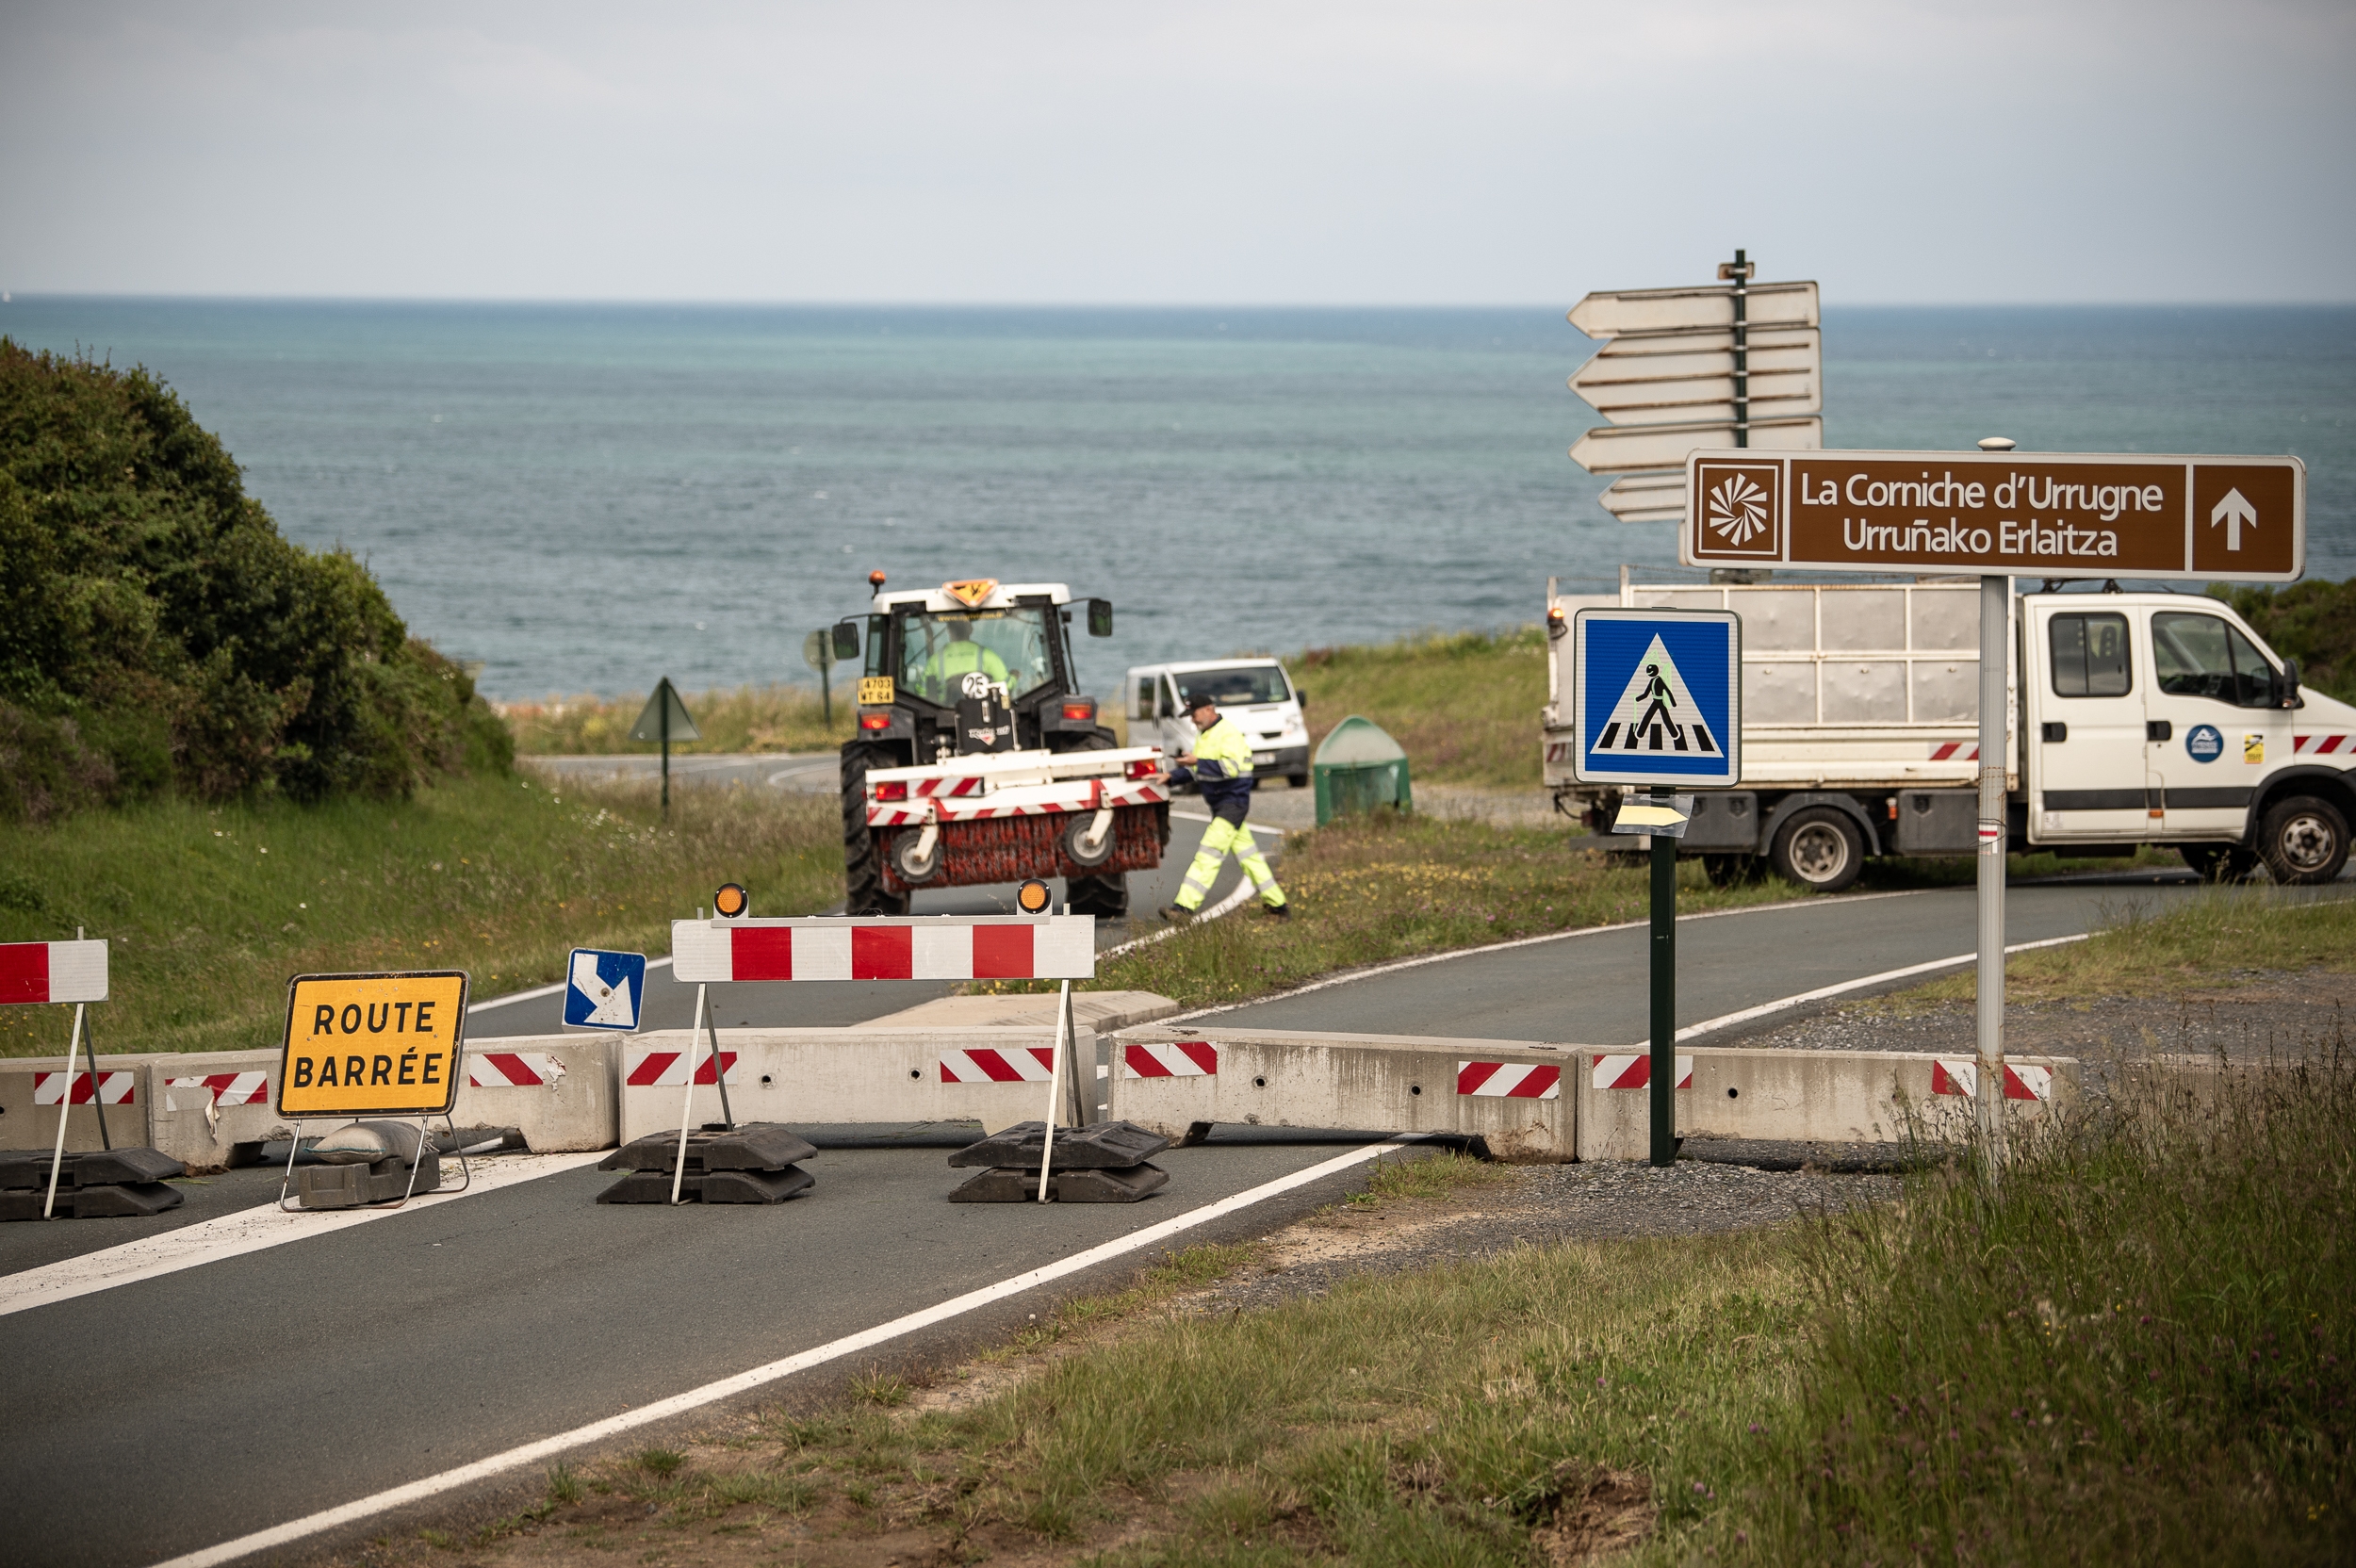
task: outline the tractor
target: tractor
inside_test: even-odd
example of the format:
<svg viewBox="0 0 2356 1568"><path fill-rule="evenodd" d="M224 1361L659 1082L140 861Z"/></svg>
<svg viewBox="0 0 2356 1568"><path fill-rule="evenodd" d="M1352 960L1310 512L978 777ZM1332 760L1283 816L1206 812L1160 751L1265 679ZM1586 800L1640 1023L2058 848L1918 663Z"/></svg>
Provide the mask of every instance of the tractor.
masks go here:
<svg viewBox="0 0 2356 1568"><path fill-rule="evenodd" d="M950 581L937 588L887 593L885 573L875 572L864 629L851 617L832 628L835 657L860 664L855 736L841 748L841 776L849 914L907 914L913 890L1064 876L1071 911L1120 919L1128 912L1127 872L1158 867L1169 838L1169 794L1158 747L1123 747L1098 720L1096 700L1080 693L1071 636L1073 600L1064 584L1006 584L988 579ZM1084 603L1090 635L1111 635L1114 611L1107 599Z"/></svg>

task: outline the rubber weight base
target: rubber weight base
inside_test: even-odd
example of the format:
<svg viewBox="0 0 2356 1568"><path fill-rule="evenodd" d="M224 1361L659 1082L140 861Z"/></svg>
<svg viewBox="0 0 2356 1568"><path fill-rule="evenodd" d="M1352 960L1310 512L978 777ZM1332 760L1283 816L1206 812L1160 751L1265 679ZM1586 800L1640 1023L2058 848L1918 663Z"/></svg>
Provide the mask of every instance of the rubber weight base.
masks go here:
<svg viewBox="0 0 2356 1568"><path fill-rule="evenodd" d="M61 1184L57 1195L54 1217L74 1218L133 1217L157 1215L184 1203L184 1191L156 1181L68 1189ZM0 1190L0 1221L41 1219L45 1190Z"/></svg>
<svg viewBox="0 0 2356 1568"><path fill-rule="evenodd" d="M1049 1200L1061 1202L1131 1202L1146 1198L1168 1184L1168 1173L1148 1162L1117 1168L1052 1169L1048 1184ZM1003 1168L980 1170L949 1194L949 1200L959 1202L1003 1202L1038 1201L1039 1174L1035 1167L1026 1169Z"/></svg>
<svg viewBox="0 0 2356 1568"><path fill-rule="evenodd" d="M795 1166L777 1170L722 1170L686 1175L680 1185L681 1200L701 1202L771 1204L784 1201L814 1186L814 1177ZM669 1204L672 1197L672 1174L668 1171L632 1170L597 1198L597 1203L615 1204L641 1203Z"/></svg>

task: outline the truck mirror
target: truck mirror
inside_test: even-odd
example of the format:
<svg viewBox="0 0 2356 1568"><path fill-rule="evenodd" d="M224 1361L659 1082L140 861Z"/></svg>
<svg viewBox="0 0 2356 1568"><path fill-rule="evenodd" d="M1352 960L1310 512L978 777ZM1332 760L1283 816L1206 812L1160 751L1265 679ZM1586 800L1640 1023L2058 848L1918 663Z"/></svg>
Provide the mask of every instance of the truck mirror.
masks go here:
<svg viewBox="0 0 2356 1568"><path fill-rule="evenodd" d="M1094 637L1104 637L1112 635L1114 630L1114 610L1111 601L1102 598L1092 598L1088 601L1088 634Z"/></svg>
<svg viewBox="0 0 2356 1568"><path fill-rule="evenodd" d="M2282 693L2280 706L2288 710L2300 706L2300 672L2298 661L2294 658L2285 657L2279 684Z"/></svg>
<svg viewBox="0 0 2356 1568"><path fill-rule="evenodd" d="M846 620L837 624L832 629L832 653L837 662L857 661L860 650L859 631L855 622Z"/></svg>

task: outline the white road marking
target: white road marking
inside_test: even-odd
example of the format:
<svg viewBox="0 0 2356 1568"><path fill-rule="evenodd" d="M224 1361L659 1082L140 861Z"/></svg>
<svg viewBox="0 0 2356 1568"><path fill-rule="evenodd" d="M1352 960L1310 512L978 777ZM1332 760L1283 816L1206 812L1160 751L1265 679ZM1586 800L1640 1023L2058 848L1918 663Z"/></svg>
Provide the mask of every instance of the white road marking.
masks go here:
<svg viewBox="0 0 2356 1568"><path fill-rule="evenodd" d="M1945 969L1976 964L1977 953L1970 953L1900 968L1793 995L1680 1028L1675 1037L1679 1042L1811 1003L1882 984ZM2084 941L2089 934L2083 933L2011 945L2004 949L2006 955ZM1646 1049L1648 1042L1638 1042L1637 1050Z"/></svg>
<svg viewBox="0 0 2356 1568"><path fill-rule="evenodd" d="M1256 1006L1407 970L1488 954L1628 930L1649 928L1649 919L1575 929L1425 956L1366 968L1252 1000L1184 1012L1156 1021L1173 1024L1241 1008ZM1805 907L1824 907L1888 899L1913 897L1948 889L1919 889L1857 895L1816 896L1737 908L1703 911L1677 916L1678 923ZM1122 949L1113 949L1101 956L1107 956Z"/></svg>
<svg viewBox="0 0 2356 1568"><path fill-rule="evenodd" d="M168 1560L155 1568L207 1568L292 1543L752 1391L773 1381L882 1344L1145 1248L1270 1198L1323 1179L1420 1139L1420 1135L1403 1135L1364 1147L1063 1259L882 1324L597 1422L520 1446L479 1461Z"/></svg>
<svg viewBox="0 0 2356 1568"><path fill-rule="evenodd" d="M402 1208L284 1213L272 1202L0 1278L0 1316L324 1234L403 1213L438 1206L591 1164L606 1156L606 1150L584 1152L513 1156L474 1163L471 1185L464 1192L417 1198Z"/></svg>

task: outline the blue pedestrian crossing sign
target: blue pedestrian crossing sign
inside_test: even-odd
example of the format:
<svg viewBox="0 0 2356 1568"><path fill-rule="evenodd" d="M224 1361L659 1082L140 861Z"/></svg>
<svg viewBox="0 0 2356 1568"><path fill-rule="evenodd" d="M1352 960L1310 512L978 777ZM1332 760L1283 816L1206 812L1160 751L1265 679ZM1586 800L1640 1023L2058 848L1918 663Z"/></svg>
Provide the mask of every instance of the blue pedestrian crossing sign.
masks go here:
<svg viewBox="0 0 2356 1568"><path fill-rule="evenodd" d="M1739 616L1732 612L1648 609L1581 609L1574 624L1574 776L1581 783L1730 787L1740 782L1741 636Z"/></svg>
<svg viewBox="0 0 2356 1568"><path fill-rule="evenodd" d="M571 1026L630 1031L638 1028L647 960L644 954L576 949L570 955L564 996L564 1024Z"/></svg>

